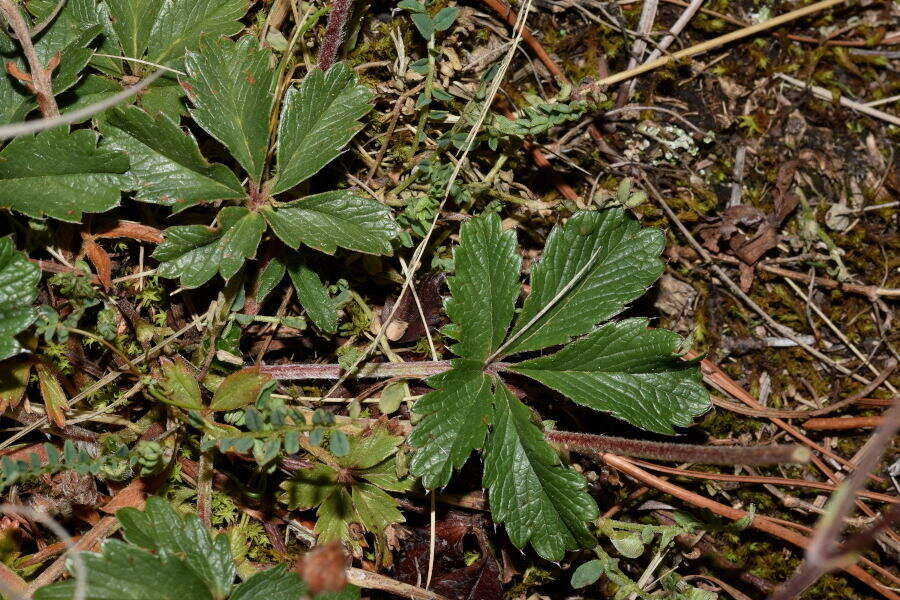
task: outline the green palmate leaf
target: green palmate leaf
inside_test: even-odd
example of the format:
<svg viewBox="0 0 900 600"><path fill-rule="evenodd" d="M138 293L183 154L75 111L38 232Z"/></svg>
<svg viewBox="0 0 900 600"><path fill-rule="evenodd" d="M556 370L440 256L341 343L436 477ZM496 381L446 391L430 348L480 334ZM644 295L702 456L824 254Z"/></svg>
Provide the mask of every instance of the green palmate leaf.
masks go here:
<svg viewBox="0 0 900 600"><path fill-rule="evenodd" d="M109 0L98 5L99 20L104 31L99 53L147 60L152 64L147 64L95 55L91 58L92 65L112 78L101 87L95 83L85 88L80 84L73 91L77 101L68 107L69 111L92 96L95 102L124 89L118 82L126 72L138 76L144 76L154 70L153 63L181 68L185 51L198 49L201 39L215 40L220 36L233 35L241 30L240 18L247 12L248 0ZM149 86L134 102L153 114L161 112L175 118L185 113L184 92L173 77L167 74ZM86 0L92 4L96 0Z"/></svg>
<svg viewBox="0 0 900 600"><path fill-rule="evenodd" d="M14 336L34 322L37 314L32 305L37 295L37 284L40 279L40 269L29 261L24 254L16 251L10 237L0 238L0 361L21 352L22 348ZM9 366L0 368L0 370L5 370Z"/></svg>
<svg viewBox="0 0 900 600"><path fill-rule="evenodd" d="M414 455L410 464L411 473L420 477L424 488L434 489L447 484L454 468L459 468L463 465L474 450L482 447L487 431L492 411L491 378L481 370L481 364L475 361L456 360L451 370L430 378L427 384L436 389L418 400L414 406L414 411L425 416L416 426L409 439L410 444L418 450Z"/></svg>
<svg viewBox="0 0 900 600"><path fill-rule="evenodd" d="M380 537L386 526L404 521L394 499L382 490L409 491L413 482L407 479L402 480L397 477L394 456L403 437L390 435L384 428L378 427L365 437L351 437L349 453L337 458L338 465L353 477L346 483L346 472L342 477L342 483L336 470L326 465L318 465L310 469L298 471L293 478L280 484L283 492L279 499L292 510L318 507L316 530L320 541L350 540L349 525L357 522Z"/></svg>
<svg viewBox="0 0 900 600"><path fill-rule="evenodd" d="M455 353L468 359L483 361L499 348L505 337L513 316L515 303L521 289L519 278L521 260L516 250L516 239L513 231L502 231L499 217L495 214L487 214L473 219L461 227L459 245L454 252L455 275L447 281L453 298L446 302L447 313L456 325L456 332L459 342L451 348Z"/></svg>
<svg viewBox="0 0 900 600"><path fill-rule="evenodd" d="M47 64L57 52L63 53L76 47L84 47L96 37L102 30L95 0L68 0L53 19L51 24L33 39L37 55L43 64ZM45 20L58 9L59 2L55 0L32 0L26 4L28 8L38 22ZM62 55L61 65L68 59L68 55Z"/></svg>
<svg viewBox="0 0 900 600"><path fill-rule="evenodd" d="M385 528L392 524L403 522L404 518L398 508L397 503L391 496L377 486L365 483L352 486L351 497L355 511L359 521L366 529L379 535L383 534Z"/></svg>
<svg viewBox="0 0 900 600"><path fill-rule="evenodd" d="M361 522L354 509L353 500L350 490L342 486L338 486L333 493L326 497L316 512L317 519L315 529L318 539L322 543L333 541L350 540L349 525L354 522Z"/></svg>
<svg viewBox="0 0 900 600"><path fill-rule="evenodd" d="M81 553L87 571L85 600L233 600L295 600L306 597L306 586L297 575L283 566L257 573L238 586L232 585L236 572L228 535L222 534L213 537L195 515L181 516L161 498L150 497L144 512L131 508L122 509L116 515L122 524L127 543L117 540L109 540L102 546L102 553ZM76 581L71 579L36 590L35 600L70 600L75 597ZM356 588L348 588L345 593L352 594Z"/></svg>
<svg viewBox="0 0 900 600"><path fill-rule="evenodd" d="M488 489L491 512L495 521L504 523L511 541L520 547L530 542L540 555L549 560L560 560L566 551L593 544L593 539L585 523L596 518L598 514L596 503L586 491L586 482L581 475L560 464L558 455L546 442L543 434L531 420L529 410L506 387L498 386L494 396L494 425L485 447L484 483Z"/></svg>
<svg viewBox="0 0 900 600"><path fill-rule="evenodd" d="M211 135L224 144L257 185L262 179L265 158L268 150L268 124L274 100L274 70L270 67L271 53L260 48L257 38L247 36L235 42L225 38L202 45L200 52L187 52L186 65L188 76L181 80L194 107L190 112L195 121Z"/></svg>
<svg viewBox="0 0 900 600"><path fill-rule="evenodd" d="M337 309L317 273L308 266L304 258L296 253L292 253L287 262L286 266L297 295L298 300L314 323L323 330L329 333L336 333L338 324Z"/></svg>
<svg viewBox="0 0 900 600"><path fill-rule="evenodd" d="M194 138L190 133L184 131L168 117L162 114L151 116L136 106L123 109L114 109L108 113L109 129L103 140L106 146L126 152L132 160L129 174L133 179L133 186L138 200L172 206L177 210L202 202L242 198L245 194L240 182L230 169L220 164L211 165L202 156Z"/></svg>
<svg viewBox="0 0 900 600"><path fill-rule="evenodd" d="M258 303L262 303L266 298L282 280L287 269L283 260L277 259L272 259L261 270L257 278L258 285L256 291L255 298Z"/></svg>
<svg viewBox="0 0 900 600"><path fill-rule="evenodd" d="M666 241L660 230L640 227L639 223L620 208L605 211L576 213L563 227L556 227L550 234L541 261L534 266L531 275L532 289L510 334L514 340L505 354L541 349L567 342L573 337L589 332L594 326L621 312L627 303L642 295L663 272L664 266L659 257Z"/></svg>
<svg viewBox="0 0 900 600"><path fill-rule="evenodd" d="M219 225L218 229L198 225L176 226L164 230L165 242L154 251L153 257L161 262L157 272L161 277L174 278L179 277L182 285L189 288L204 284L218 272L226 279L232 277L247 259L254 257L266 224L259 213L240 207L225 207L217 218Z"/></svg>
<svg viewBox="0 0 900 600"><path fill-rule="evenodd" d="M55 128L37 135L18 138L9 143L0 153L0 207L7 208L38 218L48 216L64 221L79 222L83 212L102 212L117 206L120 198L120 191L128 187L128 178L124 175L130 163L124 153L97 147L97 134L88 130L68 131L64 128Z"/></svg>
<svg viewBox="0 0 900 600"><path fill-rule="evenodd" d="M297 575L282 565L268 570L256 573L245 582L237 586L229 600L297 600L304 597L306 587Z"/></svg>
<svg viewBox="0 0 900 600"><path fill-rule="evenodd" d="M125 539L133 544L155 552L180 556L191 571L207 585L214 598L223 598L227 596L235 575L235 569L227 535L220 534L213 538L196 515L179 515L164 499L153 497L147 499L146 507L143 512L133 508L123 508L115 514L123 528Z"/></svg>
<svg viewBox="0 0 900 600"><path fill-rule="evenodd" d="M278 163L272 195L289 189L306 180L339 155L340 151L362 127L357 121L371 109L372 92L367 86L359 85L357 75L344 63L337 63L326 72L314 69L305 77L299 88L292 88L287 91L279 127L277 159Z"/></svg>
<svg viewBox="0 0 900 600"><path fill-rule="evenodd" d="M116 81L108 77L89 73L81 80L67 93L57 99L61 109L65 112L70 112L100 101L122 90L123 86Z"/></svg>
<svg viewBox="0 0 900 600"><path fill-rule="evenodd" d="M280 497L281 501L287 505L290 510L315 508L320 505L340 488L337 482L337 474L335 470L325 465L319 465L312 468L298 471L293 478L282 483L281 487L284 491Z"/></svg>
<svg viewBox="0 0 900 600"><path fill-rule="evenodd" d="M579 404L610 413L644 429L667 434L674 433L673 426L688 426L694 416L709 410L709 397L702 384L695 362L681 361L676 354L683 341L677 334L664 330L648 330L646 319L631 319L616 323L605 324L584 338L569 344L555 354L518 363L512 369L533 378L566 395Z"/></svg>
<svg viewBox="0 0 900 600"><path fill-rule="evenodd" d="M390 254L392 250L391 241L397 234L399 230L387 207L377 202L361 197L351 190L336 190L305 197L300 200L274 206L265 206L260 210L277 236L294 249L303 244L327 253L334 253L337 247L373 254Z"/></svg>
<svg viewBox="0 0 900 600"><path fill-rule="evenodd" d="M340 458L340 464L360 470L371 469L386 461L397 452L397 448L404 438L398 436L393 436L383 427L378 427L367 435L354 438L349 452L344 456Z"/></svg>

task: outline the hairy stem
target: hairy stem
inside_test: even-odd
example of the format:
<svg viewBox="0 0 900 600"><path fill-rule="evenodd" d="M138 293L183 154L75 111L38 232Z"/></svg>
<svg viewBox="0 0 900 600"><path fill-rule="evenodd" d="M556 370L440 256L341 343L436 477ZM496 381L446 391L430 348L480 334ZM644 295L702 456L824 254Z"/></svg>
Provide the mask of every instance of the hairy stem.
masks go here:
<svg viewBox="0 0 900 600"><path fill-rule="evenodd" d="M61 116L53 94L51 78L52 67L46 67L42 65L33 45L29 28L15 3L11 0L0 0L0 8L15 35L22 49L30 70L30 82L26 82L34 93L43 117L50 118ZM6 64L8 69L14 68L15 63L10 62Z"/></svg>
<svg viewBox="0 0 900 600"><path fill-rule="evenodd" d="M546 438L559 448L596 456L609 452L621 455L667 461L732 465L738 464L749 465L804 463L810 460L810 452L805 447L794 445L751 447L728 447L706 446L639 440L571 432L547 431ZM369 363L359 366L354 374L358 378L376 379L397 378L426 378L445 372L451 368L451 360L392 363ZM347 373L339 364L286 364L282 365L261 365L261 372L281 380L338 380ZM485 369L495 375L506 370L511 363L494 362Z"/></svg>
<svg viewBox="0 0 900 600"><path fill-rule="evenodd" d="M678 462L730 465L758 465L808 462L811 453L805 447L794 445L780 445L749 447L731 446L733 447L697 445L640 440L561 431L547 431L546 436L548 441L560 448L588 455L599 456L606 452L633 457Z"/></svg>
<svg viewBox="0 0 900 600"><path fill-rule="evenodd" d="M395 363L369 363L359 366L354 373L356 378L378 379L391 378L415 378L424 379L449 370L452 366L449 360L440 361L422 361ZM260 367L262 372L280 380L309 380L313 379L338 380L347 372L340 364L285 364L283 365L264 365ZM488 372L496 373L505 369L509 363L496 363L489 368Z"/></svg>
<svg viewBox="0 0 900 600"><path fill-rule="evenodd" d="M346 31L346 27L352 3L352 0L333 0L332 5L327 24L326 32L322 44L318 58L317 67L325 72L334 64L338 50L343 41Z"/></svg>

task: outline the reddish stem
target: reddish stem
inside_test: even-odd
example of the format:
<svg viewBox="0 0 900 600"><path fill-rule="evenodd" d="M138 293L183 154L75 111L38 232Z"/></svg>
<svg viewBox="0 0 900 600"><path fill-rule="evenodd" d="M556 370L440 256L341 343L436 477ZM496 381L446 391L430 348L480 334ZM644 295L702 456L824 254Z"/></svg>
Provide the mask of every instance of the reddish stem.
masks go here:
<svg viewBox="0 0 900 600"><path fill-rule="evenodd" d="M334 64L338 50L343 41L346 30L346 26L350 11L352 0L333 0L332 5L328 20L326 31L318 57L317 66L321 70L326 71Z"/></svg>
<svg viewBox="0 0 900 600"><path fill-rule="evenodd" d="M670 462L682 462L729 465L758 465L809 462L810 451L802 446L788 445L756 446L758 447L693 445L676 443L630 439L571 432L547 431L546 436L551 443L568 450L595 456L599 456L606 452L635 457L662 460Z"/></svg>

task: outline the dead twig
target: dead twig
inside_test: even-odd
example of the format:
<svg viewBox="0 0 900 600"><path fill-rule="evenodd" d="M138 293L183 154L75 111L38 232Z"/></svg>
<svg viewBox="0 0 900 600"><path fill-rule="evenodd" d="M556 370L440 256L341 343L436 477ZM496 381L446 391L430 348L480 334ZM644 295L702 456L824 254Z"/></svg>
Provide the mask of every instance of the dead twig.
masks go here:
<svg viewBox="0 0 900 600"><path fill-rule="evenodd" d="M863 295L873 300L883 297L892 298L900 298L900 289L886 288L875 286L861 285L837 281L832 279L817 276L814 281L818 285L830 289L837 289L848 292ZM772 274L807 283L814 278L807 274L782 268L759 261L754 267ZM725 255L715 255L715 260L730 264L737 265L741 262L738 258Z"/></svg>
<svg viewBox="0 0 900 600"><path fill-rule="evenodd" d="M810 419L804 423L803 427L808 430L828 431L864 428L875 428L883 422L883 417L877 416L861 416L859 417L816 418Z"/></svg>
<svg viewBox="0 0 900 600"><path fill-rule="evenodd" d="M795 10L758 24L752 25L684 49L641 65L599 80L579 90L583 92L593 88L600 88L627 80L675 61L701 54L734 41L762 32L808 15L816 13L846 2L848 0L823 0L811 5Z"/></svg>
<svg viewBox="0 0 900 600"><path fill-rule="evenodd" d="M602 461L645 484L700 508L707 509L716 514L736 521L748 517L749 513L743 510L731 507L680 487L647 472L623 457L606 453L599 456ZM755 515L750 522L749 527L762 531L802 548L806 548L810 542L809 538L788 529L765 516ZM843 570L889 600L900 600L900 596L857 565L843 566Z"/></svg>
<svg viewBox="0 0 900 600"><path fill-rule="evenodd" d="M416 600L448 600L447 598L437 593L396 580L380 574L352 567L346 570L347 582L362 588L386 591L392 594Z"/></svg>
<svg viewBox="0 0 900 600"><path fill-rule="evenodd" d="M841 96L838 101L841 105L871 117L879 119L900 127L900 117L895 116L885 112L876 109L871 106L854 101ZM795 78L782 73L775 73L776 77L796 87L810 91L814 96L827 101L831 101L835 98L830 91L821 87L805 83Z"/></svg>
<svg viewBox="0 0 900 600"><path fill-rule="evenodd" d="M650 470L656 471L673 475L707 480L759 484L780 485L823 490L831 492L837 489L837 485L824 482L786 478L762 476L734 475L722 473L703 472L663 466L641 460L635 459L632 462ZM900 497L868 491L864 489L856 491L858 496L882 502L894 504L900 504Z"/></svg>
<svg viewBox="0 0 900 600"><path fill-rule="evenodd" d="M159 69L136 84L110 97L77 110L65 114L27 121L0 126L0 140L4 140L51 129L58 126L80 122L117 104L140 92L151 84L165 73L164 69Z"/></svg>
<svg viewBox="0 0 900 600"><path fill-rule="evenodd" d="M866 546L873 539L875 531L888 528L892 522L900 518L900 512L893 510L882 518L879 523L862 532L843 546L838 543L844 519L852 509L856 492L865 485L866 475L875 470L885 448L889 446L900 425L900 402L887 414L867 444L867 449L859 458L857 468L840 488L832 495L825 513L818 522L806 549L806 560L792 579L776 591L771 600L787 600L796 597L826 573L839 568L847 569L846 565L855 563L852 553Z"/></svg>

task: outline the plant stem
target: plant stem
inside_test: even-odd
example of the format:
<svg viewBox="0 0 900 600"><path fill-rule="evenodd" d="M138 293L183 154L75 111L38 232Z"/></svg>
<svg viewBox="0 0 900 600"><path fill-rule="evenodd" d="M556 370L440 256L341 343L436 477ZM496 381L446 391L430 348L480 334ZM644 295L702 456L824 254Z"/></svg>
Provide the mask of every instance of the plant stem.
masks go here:
<svg viewBox="0 0 900 600"><path fill-rule="evenodd" d="M734 446L730 447L686 444L631 439L561 431L547 431L545 435L550 442L560 448L588 455L599 456L606 452L628 456L678 462L731 465L739 464L746 465L797 463L809 462L810 451L804 447L795 445L780 445L749 447Z"/></svg>
<svg viewBox="0 0 900 600"><path fill-rule="evenodd" d="M810 460L810 452L804 446L786 445L755 447L722 447L648 441L581 433L557 431L547 431L545 435L550 443L559 448L596 456L609 452L621 455L668 461L732 465L736 464L753 465L793 463L804 463ZM447 371L453 366L450 360L436 361L421 361L398 363L369 363L359 366L354 375L358 378L378 379L395 378L413 378L424 379ZM261 372L281 380L338 380L347 373L339 364L286 364L282 365L261 365ZM495 375L508 369L510 363L496 362L487 367L486 371Z"/></svg>
<svg viewBox="0 0 900 600"><path fill-rule="evenodd" d="M54 97L51 79L52 68L46 68L42 65L33 45L30 31L17 5L11 0L0 0L0 8L13 31L22 49L30 70L30 87L34 93L43 117L48 118L59 117L60 113ZM13 62L7 62L7 68L14 64Z"/></svg>
<svg viewBox="0 0 900 600"><path fill-rule="evenodd" d="M420 361L396 363L368 363L357 367L353 374L357 378L375 379L398 378L407 378L424 379L450 370L452 366L450 359L438 361ZM280 380L338 380L347 372L340 364L284 364L282 365L261 365L261 372ZM485 370L489 373L495 374L506 369L510 364L497 362Z"/></svg>
<svg viewBox="0 0 900 600"><path fill-rule="evenodd" d="M427 43L427 50L426 50L428 65L423 94L427 98L427 102L422 107L412 148L411 155L415 156L419 144L424 140L425 134L425 128L430 110L430 105L432 98L432 94L434 87L434 74L436 66L435 61L435 37L433 32Z"/></svg>
<svg viewBox="0 0 900 600"><path fill-rule="evenodd" d="M352 0L334 0L332 5L327 24L326 32L322 44L318 58L317 67L325 72L334 64L339 47L343 41Z"/></svg>

